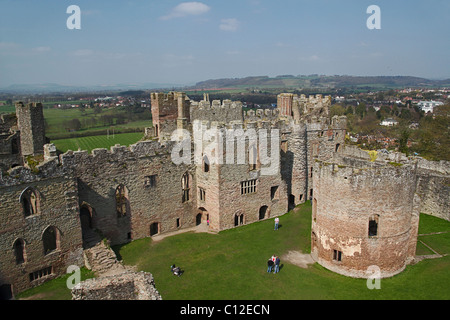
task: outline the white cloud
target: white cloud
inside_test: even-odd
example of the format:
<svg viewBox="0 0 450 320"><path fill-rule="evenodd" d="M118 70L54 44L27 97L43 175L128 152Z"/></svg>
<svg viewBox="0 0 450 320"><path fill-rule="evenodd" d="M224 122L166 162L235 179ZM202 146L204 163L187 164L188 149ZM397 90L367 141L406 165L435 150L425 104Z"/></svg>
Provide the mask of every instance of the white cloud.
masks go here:
<svg viewBox="0 0 450 320"><path fill-rule="evenodd" d="M81 49L77 50L72 53L74 56L78 56L83 57L90 56L94 54L94 51L89 49Z"/></svg>
<svg viewBox="0 0 450 320"><path fill-rule="evenodd" d="M42 46L40 47L36 47L32 49L33 51L34 52L39 53L43 53L51 51L51 48L50 47Z"/></svg>
<svg viewBox="0 0 450 320"><path fill-rule="evenodd" d="M172 11L167 15L160 18L162 20L166 20L193 15L200 15L208 12L211 8L207 5L203 3L199 2L183 2L172 9Z"/></svg>
<svg viewBox="0 0 450 320"><path fill-rule="evenodd" d="M237 30L239 26L239 22L238 20L234 18L229 18L231 19L222 19L219 28L224 31L237 31Z"/></svg>

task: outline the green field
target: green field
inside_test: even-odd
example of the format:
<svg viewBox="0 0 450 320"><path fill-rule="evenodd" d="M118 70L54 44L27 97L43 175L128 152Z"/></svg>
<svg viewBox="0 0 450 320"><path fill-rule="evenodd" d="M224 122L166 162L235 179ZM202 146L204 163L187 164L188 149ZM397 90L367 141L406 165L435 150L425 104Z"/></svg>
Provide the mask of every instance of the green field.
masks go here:
<svg viewBox="0 0 450 320"><path fill-rule="evenodd" d="M89 152L96 148L109 148L117 144L128 146L137 142L143 138L143 132L136 132L138 133L109 134L111 135L90 136L86 137L74 138L55 140L52 141L60 152L65 152L69 150L76 151L80 149L82 150L86 150Z"/></svg>
<svg viewBox="0 0 450 320"><path fill-rule="evenodd" d="M69 109L61 109L51 108L46 104L43 111L46 124L46 136L52 140L70 138L76 136L84 136L97 135L106 133L106 130L114 128L115 132L119 133L138 132L136 131L144 132L144 128L152 126L152 120L135 120L123 124L103 125L100 120L102 116L118 114L119 110L115 109L107 109L96 115L93 109L87 109L83 112L77 108ZM95 125L86 127L77 131L69 132L64 128L64 122L77 118L82 123L91 119L95 119L98 121ZM15 113L15 106L0 106L0 113Z"/></svg>
<svg viewBox="0 0 450 320"><path fill-rule="evenodd" d="M441 258L424 260L414 265L410 265L400 274L391 278L381 280L381 290L368 290L366 280L349 278L332 272L315 263L307 268L303 268L282 260L280 272L276 274L267 274L266 260L273 254L281 256L291 250L310 253L311 205L305 204L300 206L298 212L290 212L280 218L280 230L273 231L273 219L259 222L224 231L217 234L195 233L190 232L168 237L156 242L149 238L134 241L128 244L113 248L125 264L136 266L138 270L150 272L154 275L156 287L164 300L426 300L430 299L443 300L450 300L450 291L448 287L450 276L450 255ZM442 240L432 239L437 247L427 242L427 236L420 236L421 240L442 254L450 254L450 249L445 245L450 229L450 222L433 217L421 215L420 230L445 233L434 235ZM40 289L33 289L32 294L38 299L47 299L47 293L53 300L56 287L46 284ZM185 272L181 277L174 277L169 270L171 264L180 265ZM60 293L60 300L70 297L67 287L64 294ZM20 297L30 296L30 292L24 292ZM60 281L60 286L64 285L65 281Z"/></svg>

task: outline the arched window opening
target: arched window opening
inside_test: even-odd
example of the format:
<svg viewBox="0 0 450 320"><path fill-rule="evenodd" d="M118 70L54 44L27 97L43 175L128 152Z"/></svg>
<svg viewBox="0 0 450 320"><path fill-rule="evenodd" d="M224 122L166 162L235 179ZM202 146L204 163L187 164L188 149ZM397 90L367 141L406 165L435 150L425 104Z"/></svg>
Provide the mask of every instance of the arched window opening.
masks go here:
<svg viewBox="0 0 450 320"><path fill-rule="evenodd" d="M16 262L16 264L21 264L25 262L26 260L25 247L25 243L23 239L17 239L14 243L14 251Z"/></svg>
<svg viewBox="0 0 450 320"><path fill-rule="evenodd" d="M208 173L210 170L210 162L207 156L204 156L203 159L203 172Z"/></svg>
<svg viewBox="0 0 450 320"><path fill-rule="evenodd" d="M31 216L35 215L39 213L40 202L38 194L33 188L30 187L28 188L22 192L20 199L25 217Z"/></svg>
<svg viewBox="0 0 450 320"><path fill-rule="evenodd" d="M187 172L183 175L182 180L182 203L186 202L190 200L190 177L188 172Z"/></svg>
<svg viewBox="0 0 450 320"><path fill-rule="evenodd" d="M60 250L60 235L59 230L55 227L51 226L46 229L43 234L42 238L44 250L44 254L46 255L56 250Z"/></svg>
<svg viewBox="0 0 450 320"><path fill-rule="evenodd" d="M120 217L126 216L128 213L129 204L128 196L128 192L127 188L123 185L119 185L116 190L115 194L116 202L116 207L117 215Z"/></svg>
<svg viewBox="0 0 450 320"><path fill-rule="evenodd" d="M244 214L242 213L236 213L234 219L234 226L244 225L242 224L244 224Z"/></svg>

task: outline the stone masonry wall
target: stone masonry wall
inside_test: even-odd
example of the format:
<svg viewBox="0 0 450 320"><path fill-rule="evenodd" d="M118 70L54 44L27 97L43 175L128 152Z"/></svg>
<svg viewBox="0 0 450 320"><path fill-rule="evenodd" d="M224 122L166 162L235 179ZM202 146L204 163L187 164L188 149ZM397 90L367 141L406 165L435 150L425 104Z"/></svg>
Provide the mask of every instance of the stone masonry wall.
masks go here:
<svg viewBox="0 0 450 320"><path fill-rule="evenodd" d="M13 292L17 293L40 284L44 281L51 279L66 273L67 266L72 265L83 266L81 229L78 211L78 200L76 192L77 186L75 179L62 176L45 179L38 175L30 172L21 172L18 168L10 173L14 175L9 182L20 177L28 177L28 181L11 185L0 184L0 201L1 205L0 224L0 283L12 284ZM39 204L37 214L25 217L22 205L20 201L22 192L31 186L38 194ZM48 254L44 254L43 233L48 227L54 227L59 231L58 249ZM14 248L14 244L21 239L24 244L24 262L17 263ZM50 268L50 271L38 273L45 268ZM36 273L31 279L30 274Z"/></svg>
<svg viewBox="0 0 450 320"><path fill-rule="evenodd" d="M108 276L97 279L89 279L78 284L72 289L72 300L162 300L161 296L156 289L153 277L150 273L140 272L126 272L118 275Z"/></svg>
<svg viewBox="0 0 450 320"><path fill-rule="evenodd" d="M43 147L46 142L43 111L43 106L39 103L32 103L25 105L20 102L16 104L16 113L18 121L18 129L20 130L21 142L21 152L23 156L41 154L43 154Z"/></svg>
<svg viewBox="0 0 450 320"><path fill-rule="evenodd" d="M170 147L161 146L156 142L149 141L139 143L128 148L119 146L112 147L110 151L103 149L95 149L91 155L86 152L79 152L67 153L61 156L62 162L73 167L73 173L78 179L78 191L80 206L84 204L93 209L92 228L97 229L114 244L126 243L131 240L150 236L150 225L158 222L158 233L163 233L194 226L195 217L193 213L196 206L195 198L191 197L188 202L182 203L182 177L184 173L188 172L195 177L192 166L176 165L171 161ZM116 208L116 190L120 184L125 186L128 194L127 214L123 216L118 215ZM149 176L155 176L155 186L146 185ZM191 190L195 190L195 179L191 179Z"/></svg>
<svg viewBox="0 0 450 320"><path fill-rule="evenodd" d="M388 277L401 272L409 261L414 258L417 235L419 215L419 199L416 193L416 174L414 166L395 167L391 165L383 166L365 161L347 160L343 158L340 162L332 163L317 162L314 168L314 183L312 237L312 254L320 264L335 272L354 277L367 277L366 271L369 266L375 265L380 268L382 277ZM369 220L377 220L377 233L373 236L369 235ZM337 259L336 252L341 252L341 260Z"/></svg>

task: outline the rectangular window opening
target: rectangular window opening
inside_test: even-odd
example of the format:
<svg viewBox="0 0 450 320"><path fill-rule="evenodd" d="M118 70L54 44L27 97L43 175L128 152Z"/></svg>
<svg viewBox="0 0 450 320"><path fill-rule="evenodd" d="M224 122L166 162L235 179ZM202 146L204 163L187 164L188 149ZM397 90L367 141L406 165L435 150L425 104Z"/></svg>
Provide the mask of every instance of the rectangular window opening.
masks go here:
<svg viewBox="0 0 450 320"><path fill-rule="evenodd" d="M333 250L333 260L338 261L342 261L342 252L337 250Z"/></svg>
<svg viewBox="0 0 450 320"><path fill-rule="evenodd" d="M241 195L256 193L256 186L257 180L255 179L253 180L252 180L241 182Z"/></svg>

